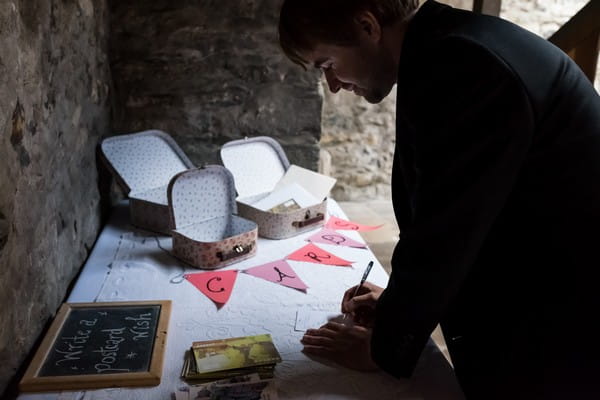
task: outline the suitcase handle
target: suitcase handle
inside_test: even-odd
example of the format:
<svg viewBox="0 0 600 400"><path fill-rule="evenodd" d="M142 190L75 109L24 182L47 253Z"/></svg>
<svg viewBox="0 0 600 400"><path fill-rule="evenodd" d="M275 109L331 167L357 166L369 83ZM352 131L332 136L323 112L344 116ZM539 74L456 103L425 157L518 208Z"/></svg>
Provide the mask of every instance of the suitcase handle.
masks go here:
<svg viewBox="0 0 600 400"><path fill-rule="evenodd" d="M310 212L307 212L306 217L305 215L305 220L301 221L296 221L292 222L293 227L301 228L318 222L324 220L324 214L322 213L318 213L316 217L310 218Z"/></svg>
<svg viewBox="0 0 600 400"><path fill-rule="evenodd" d="M219 252L217 252L217 257L221 260L219 261L224 261L229 260L233 258L238 257L242 255L247 254L252 250L252 244L249 244L245 246L239 245L234 246L231 252L227 253Z"/></svg>

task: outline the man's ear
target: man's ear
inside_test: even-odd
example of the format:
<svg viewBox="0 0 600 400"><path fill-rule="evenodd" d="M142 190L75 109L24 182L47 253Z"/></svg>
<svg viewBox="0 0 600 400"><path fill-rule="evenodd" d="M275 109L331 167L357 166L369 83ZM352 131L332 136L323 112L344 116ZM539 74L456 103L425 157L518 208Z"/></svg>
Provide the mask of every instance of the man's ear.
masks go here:
<svg viewBox="0 0 600 400"><path fill-rule="evenodd" d="M356 15L355 21L360 35L365 38L375 43L379 42L381 38L382 33L381 26L375 16L369 11L362 11Z"/></svg>

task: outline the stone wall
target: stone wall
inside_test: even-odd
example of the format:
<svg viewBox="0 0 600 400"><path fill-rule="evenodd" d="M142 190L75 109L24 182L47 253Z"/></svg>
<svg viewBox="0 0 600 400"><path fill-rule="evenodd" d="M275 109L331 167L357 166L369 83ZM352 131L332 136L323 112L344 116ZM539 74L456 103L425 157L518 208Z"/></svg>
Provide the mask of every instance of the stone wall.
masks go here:
<svg viewBox="0 0 600 400"><path fill-rule="evenodd" d="M69 284L86 258L99 230L99 200L95 162L95 146L100 136L107 133L109 118L108 92L109 72L106 53L107 27L107 9L103 0L66 0L60 1L2 0L0 6L0 130L0 271L0 394L6 386L63 300Z"/></svg>
<svg viewBox="0 0 600 400"><path fill-rule="evenodd" d="M116 95L115 100L114 133L128 133L152 128L163 130L171 134L196 165L220 162L218 151L222 144L230 140L261 135L271 135L281 142L291 162L313 169L317 169L321 126L321 97L318 90L318 75L314 72L306 73L286 59L278 47L277 24L281 0L205 0L154 0L150 2L131 0L112 0L111 5L111 61Z"/></svg>
<svg viewBox="0 0 600 400"><path fill-rule="evenodd" d="M334 95L330 94L325 83L324 89L322 148L331 155L331 175L338 179L332 195L338 200L351 201L380 199L378 200L390 200L390 177L395 143L395 87L387 98L380 104L372 105L351 93L342 91ZM544 37L548 37L585 5L590 0L502 0L501 17L516 23ZM462 9L472 9L473 0L442 0L440 1ZM600 64L595 87L600 91Z"/></svg>
<svg viewBox="0 0 600 400"><path fill-rule="evenodd" d="M339 201L358 200L389 199L391 195L390 181L395 143L395 109L396 91L395 86L387 98L378 104L370 104L353 93L342 90L335 94L330 93L326 83L322 81L324 100L322 113L323 127L321 147L331 155L331 176L336 178L337 182L332 191L332 197Z"/></svg>

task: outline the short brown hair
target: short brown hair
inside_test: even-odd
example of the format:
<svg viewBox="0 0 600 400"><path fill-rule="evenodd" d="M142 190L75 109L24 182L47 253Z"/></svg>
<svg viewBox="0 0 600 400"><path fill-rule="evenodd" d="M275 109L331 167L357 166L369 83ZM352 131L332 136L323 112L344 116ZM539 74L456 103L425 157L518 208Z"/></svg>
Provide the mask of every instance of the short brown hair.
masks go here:
<svg viewBox="0 0 600 400"><path fill-rule="evenodd" d="M418 7L418 0L285 0L281 9L279 24L279 38L281 47L288 58L298 64L305 66L308 62L301 56L301 52L312 50L317 43L324 43L338 45L351 45L357 41L357 33L355 25L355 17L359 12L368 11L373 14L381 26L390 25L400 19L406 18L412 11Z"/></svg>

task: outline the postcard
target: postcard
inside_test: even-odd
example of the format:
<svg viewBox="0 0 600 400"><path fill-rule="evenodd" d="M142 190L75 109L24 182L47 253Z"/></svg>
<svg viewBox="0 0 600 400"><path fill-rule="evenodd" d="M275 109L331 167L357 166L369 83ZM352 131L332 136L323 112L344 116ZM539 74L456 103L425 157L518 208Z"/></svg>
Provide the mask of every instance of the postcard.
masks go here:
<svg viewBox="0 0 600 400"><path fill-rule="evenodd" d="M320 202L329 195L329 193L336 181L336 179L292 164L275 187L274 191L293 183L297 183L308 191Z"/></svg>
<svg viewBox="0 0 600 400"><path fill-rule="evenodd" d="M286 213L297 210L301 208L296 201L293 198L275 206L268 210L269 212L278 213Z"/></svg>
<svg viewBox="0 0 600 400"><path fill-rule="evenodd" d="M211 394L210 400L229 400L233 399L240 400L260 400L263 391L272 380L258 380L260 381L225 384L215 384L210 386Z"/></svg>
<svg viewBox="0 0 600 400"><path fill-rule="evenodd" d="M343 314L339 311L328 311L314 310L303 308L297 310L294 330L297 331L303 332L309 329L316 329L330 321L342 322L343 318Z"/></svg>
<svg viewBox="0 0 600 400"><path fill-rule="evenodd" d="M203 374L218 371L222 371L273 364L281 361L281 357L275 347L269 334L198 342L192 344L197 374Z"/></svg>
<svg viewBox="0 0 600 400"><path fill-rule="evenodd" d="M317 198L306 189L297 183L290 183L290 184L279 187L265 197L254 203L253 207L264 211L276 209L281 209L284 204L286 209L281 211L285 212L294 211L294 202L296 205L296 209L308 207L319 203L323 200Z"/></svg>

